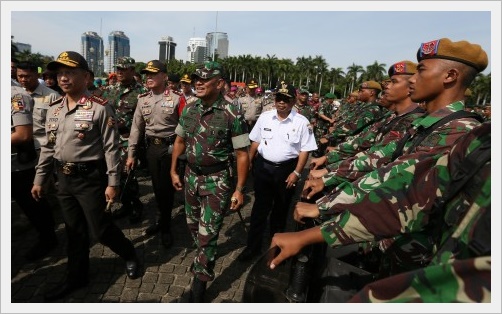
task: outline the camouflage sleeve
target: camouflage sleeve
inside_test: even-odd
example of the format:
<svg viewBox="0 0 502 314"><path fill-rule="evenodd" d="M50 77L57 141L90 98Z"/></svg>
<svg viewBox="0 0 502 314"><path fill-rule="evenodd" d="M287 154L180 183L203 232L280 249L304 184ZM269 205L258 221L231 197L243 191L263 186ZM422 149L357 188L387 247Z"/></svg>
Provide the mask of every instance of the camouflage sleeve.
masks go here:
<svg viewBox="0 0 502 314"><path fill-rule="evenodd" d="M357 135L348 138L343 142L337 145L334 150L333 150L327 154L327 163L330 164L340 161L355 155L357 153L367 149L373 144L376 137L376 132L374 132L372 127L368 126L365 131L363 131Z"/></svg>
<svg viewBox="0 0 502 314"><path fill-rule="evenodd" d="M355 155L344 160L339 161L333 164L328 164L327 168L329 172L322 178L325 185L328 186L338 185L342 182L353 181L365 175L390 161L393 153L397 146L397 142L391 142L384 146L377 145L372 147L368 151L360 152Z"/></svg>
<svg viewBox="0 0 502 314"><path fill-rule="evenodd" d="M403 273L376 281L367 285L347 302L369 302L378 303L382 302L443 303L479 303L491 302L491 256L454 261L450 264L430 266L413 271Z"/></svg>
<svg viewBox="0 0 502 314"><path fill-rule="evenodd" d="M352 183L346 182L338 186L336 190L318 200L317 204L323 220L333 217L333 219L322 224L321 230L327 243L332 246L342 245L390 237L400 234L421 230L428 220L428 214L434 203L436 193L438 188L444 185L446 181L443 175L439 176L438 171L445 166L433 167L440 156L417 156L402 162L394 162L371 173Z"/></svg>
<svg viewBox="0 0 502 314"><path fill-rule="evenodd" d="M357 134L363 128L367 125L371 124L380 118L382 114L380 109L376 106L370 106L363 111L358 115L353 117L357 118L355 119L345 120L345 122L339 125L333 132L330 136L334 138L345 137L350 135Z"/></svg>
<svg viewBox="0 0 502 314"><path fill-rule="evenodd" d="M175 134L176 134L182 138L185 138L185 134L186 134L184 127L185 123L185 117L187 112L191 106L189 107L185 106L183 109L179 119L177 127L175 129Z"/></svg>

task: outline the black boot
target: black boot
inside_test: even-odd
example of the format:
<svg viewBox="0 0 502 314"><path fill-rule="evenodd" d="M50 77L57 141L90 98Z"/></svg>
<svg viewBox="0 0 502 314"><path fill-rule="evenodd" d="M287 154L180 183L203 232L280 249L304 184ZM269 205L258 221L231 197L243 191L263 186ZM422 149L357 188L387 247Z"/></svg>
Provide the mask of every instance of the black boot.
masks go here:
<svg viewBox="0 0 502 314"><path fill-rule="evenodd" d="M204 296L206 289L207 283L206 281L202 281L196 277L194 277L190 291L190 295L189 300L190 303L203 303L204 301Z"/></svg>

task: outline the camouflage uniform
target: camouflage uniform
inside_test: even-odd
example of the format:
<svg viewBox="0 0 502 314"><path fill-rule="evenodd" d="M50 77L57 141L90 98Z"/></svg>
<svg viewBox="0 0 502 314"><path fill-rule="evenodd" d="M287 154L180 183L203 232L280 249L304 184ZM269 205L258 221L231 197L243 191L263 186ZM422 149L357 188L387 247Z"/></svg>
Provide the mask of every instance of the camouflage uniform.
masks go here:
<svg viewBox="0 0 502 314"><path fill-rule="evenodd" d="M330 126L329 122L326 121L320 118L317 118L317 122L315 130L315 136L318 143L319 139L327 134ZM318 112L318 116L323 115L330 117L333 115L334 111L334 103L323 102L319 108Z"/></svg>
<svg viewBox="0 0 502 314"><path fill-rule="evenodd" d="M367 130L362 132L355 136L350 137L345 141L336 146L334 150L330 151L326 156L328 165L338 162L353 156L358 153L371 149L373 151L388 144L389 142L398 140L404 135L411 125L414 120L425 114L425 110L419 107L418 107L411 111L398 116L389 112L385 114L383 119L367 127Z"/></svg>
<svg viewBox="0 0 502 314"><path fill-rule="evenodd" d="M249 141L246 122L233 105L224 100L222 94L208 109L204 108L200 99L195 104L184 109L175 132L179 136L185 140L186 146L187 166L185 172L185 208L188 227L197 246L197 250L192 269L196 277L203 281L213 280L218 235L229 206L229 199L233 189L233 179L230 172L229 157L235 149L243 148L249 146Z"/></svg>
<svg viewBox="0 0 502 314"><path fill-rule="evenodd" d="M450 191L453 177L470 169L461 168L467 164L472 166L471 161L465 163L466 158L476 150L487 149L489 157L491 136L491 123L485 123L470 132L460 139L449 154L445 153L427 159L413 167L406 169L409 174L424 172L412 181L410 176L402 177L402 187L411 188L407 193L403 189L398 196L400 202L390 201L390 191L385 191L377 206L372 200L371 211L386 207L401 216L401 222L393 219L382 224L383 219L388 219L389 215L385 215L381 220L375 216L368 220L362 212L356 214L366 230L377 236L381 233L405 233L426 232L430 234L429 221L439 222L438 226L431 229L439 234L436 241L432 241L436 251L426 266L377 281L368 285L350 300L353 302L491 302L491 243L490 236L491 214L491 164L490 159L479 161L480 169L458 190ZM352 219L347 216L343 229L350 229L347 221ZM408 209L410 215L406 215L398 207ZM387 249L395 255L403 252ZM438 213L435 220L427 219ZM433 206L441 203L445 201L445 206ZM395 229L393 232L384 231L384 229Z"/></svg>
<svg viewBox="0 0 502 314"><path fill-rule="evenodd" d="M302 115L307 118L307 119L310 123L312 126L315 122L315 114L314 110L311 106L307 105L301 105L297 103L297 104L294 105L293 110L295 110Z"/></svg>
<svg viewBox="0 0 502 314"><path fill-rule="evenodd" d="M478 121L472 118L462 118L451 121L437 128L416 147L410 152L407 151L413 142L413 137L419 129L426 129L435 123L451 114L464 109L463 102L456 102L441 109L417 119L412 123L413 127L407 131L413 136L407 142L403 150L403 155L398 159L402 159L414 158L415 155L426 154L436 154L450 148L458 138L479 124ZM352 157L328 166L329 173L322 177L325 186L337 185L346 181L353 181L386 164L392 161L392 156L396 149L398 144L397 139L401 138L405 135L402 130L399 132L388 132L386 138L383 143L388 142L386 146L378 145L365 152L359 153ZM398 123L398 128L402 125Z"/></svg>
<svg viewBox="0 0 502 314"><path fill-rule="evenodd" d="M119 134L120 153L122 169L124 169L128 148L128 140L130 133L134 114L138 100L138 96L146 92L146 88L141 84L133 80L131 84L127 85L123 85L119 82L114 85L108 86L103 93L102 98L107 99L109 104L114 108L116 115ZM139 185L136 176L130 176L127 186L124 185L128 175L124 170L121 176L122 197L121 201L124 205L126 210L133 209L137 209L142 206L139 200ZM141 160L142 154L143 140L140 140L140 144L137 150L139 151L138 156Z"/></svg>

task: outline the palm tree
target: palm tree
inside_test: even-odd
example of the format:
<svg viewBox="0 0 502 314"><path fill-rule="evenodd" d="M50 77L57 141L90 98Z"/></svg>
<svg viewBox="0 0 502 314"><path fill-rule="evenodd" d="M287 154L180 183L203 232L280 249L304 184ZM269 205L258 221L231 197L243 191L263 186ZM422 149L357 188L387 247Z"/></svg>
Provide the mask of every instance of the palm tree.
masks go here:
<svg viewBox="0 0 502 314"><path fill-rule="evenodd" d="M480 104L480 102L483 106L487 104L485 103L491 102L491 73L486 75L479 73L472 84L471 89L473 93L476 98L476 104Z"/></svg>
<svg viewBox="0 0 502 314"><path fill-rule="evenodd" d="M346 77L350 79L350 87L349 92L354 90L354 84L356 84L358 79L358 74L364 72L363 67L354 63L351 66L347 67L347 72Z"/></svg>
<svg viewBox="0 0 502 314"><path fill-rule="evenodd" d="M266 70L267 70L267 86L272 86L271 84L271 80L274 74L274 69L275 69L277 65L278 59L275 55L275 54L271 56L268 54L267 53L266 58L264 61Z"/></svg>
<svg viewBox="0 0 502 314"><path fill-rule="evenodd" d="M344 78L345 72L339 67L335 68L331 68L329 72L329 76L331 79L331 85L330 92L333 93L335 92L337 82L338 82Z"/></svg>
<svg viewBox="0 0 502 314"><path fill-rule="evenodd" d="M364 80L369 80L382 81L386 75L387 71L386 66L386 64L381 64L376 61L373 64L366 67L366 72L364 76Z"/></svg>

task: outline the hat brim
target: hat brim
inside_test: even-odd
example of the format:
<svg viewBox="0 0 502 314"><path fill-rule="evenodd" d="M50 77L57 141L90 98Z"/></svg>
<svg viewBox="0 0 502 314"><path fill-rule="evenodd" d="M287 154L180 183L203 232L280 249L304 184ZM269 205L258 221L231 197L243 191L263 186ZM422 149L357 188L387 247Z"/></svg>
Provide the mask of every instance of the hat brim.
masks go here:
<svg viewBox="0 0 502 314"><path fill-rule="evenodd" d="M47 69L52 71L56 70L59 66L65 66L73 68L81 68L87 70L87 68L84 68L76 64L71 62L57 61L52 61L47 64Z"/></svg>

